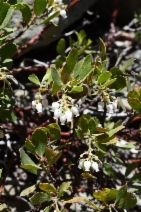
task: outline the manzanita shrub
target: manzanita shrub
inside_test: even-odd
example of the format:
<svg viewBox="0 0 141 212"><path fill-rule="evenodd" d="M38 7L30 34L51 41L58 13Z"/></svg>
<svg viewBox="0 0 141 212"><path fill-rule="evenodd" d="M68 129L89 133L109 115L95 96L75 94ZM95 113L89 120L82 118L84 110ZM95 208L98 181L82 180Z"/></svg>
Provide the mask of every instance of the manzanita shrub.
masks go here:
<svg viewBox="0 0 141 212"><path fill-rule="evenodd" d="M93 57L91 53L95 52L91 48L91 40L87 39L84 30L76 33L78 40L74 42L70 37L70 44L69 53L66 49L66 43L64 39L60 40L57 46L58 56L55 61L47 70L41 81L34 73L27 78L32 82L39 86L38 93L38 97L32 101L33 112L41 114L46 108L50 108L51 113L50 122L47 126L41 127L37 127L33 133L31 139L26 139L25 144L25 148L20 148L21 167L34 175L41 175L40 181L22 191L20 195L23 197L29 196L30 203L35 206L39 204L44 212L52 211L61 212L67 211L66 204L72 204L79 203L84 205L94 211L104 211L102 210L117 211L120 209L129 209L135 207L137 199L134 193L129 192L128 185L132 188L133 183L139 178L140 173L136 173L132 178L128 178L129 174L133 171L137 164L130 164L126 169L125 175L118 179L117 170L120 166L125 166L124 162L115 153L125 150L130 152L135 146L133 142L121 144L117 136L118 133L125 128L121 119L116 122L111 121L113 116L121 113L127 116L126 109L118 94L123 88L127 88L128 93L127 98L132 110L128 116L134 116L141 113L141 89L131 90L128 68L132 65L134 59L130 59L122 66L117 65L109 70L107 70L106 49L104 42L100 39L100 47L97 56ZM11 89L11 82L21 86L15 78L11 75L9 70L12 66L12 59L9 59L17 53L18 46L13 42L8 40L9 35L16 30L7 26L11 19L14 10L20 10L26 25L24 31L33 23L38 16L45 18L41 23L41 25L50 21L54 24L58 24L60 16L66 18L66 7L62 0L35 0L32 8L21 0L12 0L6 1L0 0L0 28L1 32L0 37L0 78L1 82L0 95L0 120L13 121L16 119L13 109L15 103ZM73 192L75 181L81 181L85 182L93 179L94 188L96 189L91 188L91 199L86 195L74 194ZM79 149L76 161L73 161L73 151L69 156L69 163L63 164L64 168L59 166L61 157L65 154L65 149L69 150L75 141L79 141ZM112 179L114 183L112 187L104 187L97 178L99 172L104 175ZM5 203L0 204L0 211L9 211ZM90 102L94 103L93 113L89 110ZM77 174L77 179L72 178L72 168ZM53 173L53 169L60 174L56 179ZM63 135L67 136L66 142L61 143ZM66 132L62 132L63 126L64 124L66 128ZM2 129L0 137L4 136ZM81 148L82 143L85 147ZM2 170L0 170L0 175L2 174Z"/></svg>

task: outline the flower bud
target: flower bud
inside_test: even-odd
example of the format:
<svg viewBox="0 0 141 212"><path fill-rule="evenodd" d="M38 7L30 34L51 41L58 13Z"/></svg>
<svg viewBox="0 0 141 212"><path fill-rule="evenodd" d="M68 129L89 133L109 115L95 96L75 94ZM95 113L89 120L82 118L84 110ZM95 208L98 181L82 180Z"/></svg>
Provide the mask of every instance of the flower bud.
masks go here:
<svg viewBox="0 0 141 212"><path fill-rule="evenodd" d="M75 106L74 105L71 109L71 110L74 116L75 115L76 117L79 116L79 111L77 107Z"/></svg>
<svg viewBox="0 0 141 212"><path fill-rule="evenodd" d="M72 120L72 112L69 110L68 109L65 113L65 114L67 121L67 122L71 122Z"/></svg>
<svg viewBox="0 0 141 212"><path fill-rule="evenodd" d="M99 171L98 164L97 162L92 161L91 166L92 169L97 172Z"/></svg>
<svg viewBox="0 0 141 212"><path fill-rule="evenodd" d="M55 109L54 114L54 119L58 119L60 117L61 113L60 109Z"/></svg>
<svg viewBox="0 0 141 212"><path fill-rule="evenodd" d="M42 113L42 104L40 102L36 104L36 109L38 113Z"/></svg>
<svg viewBox="0 0 141 212"><path fill-rule="evenodd" d="M109 113L113 113L113 105L112 104L108 104L107 106L106 104L107 112Z"/></svg>
<svg viewBox="0 0 141 212"><path fill-rule="evenodd" d="M78 168L81 169L82 169L83 165L83 161L81 160L79 160Z"/></svg>
<svg viewBox="0 0 141 212"><path fill-rule="evenodd" d="M62 0L54 0L54 3L62 4Z"/></svg>
<svg viewBox="0 0 141 212"><path fill-rule="evenodd" d="M32 101L32 108L34 109L36 106L36 101L34 101L36 100Z"/></svg>
<svg viewBox="0 0 141 212"><path fill-rule="evenodd" d="M84 161L84 167L85 171L90 171L91 163L90 161Z"/></svg>
<svg viewBox="0 0 141 212"><path fill-rule="evenodd" d="M112 105L115 112L117 111L117 100L116 100L112 102Z"/></svg>
<svg viewBox="0 0 141 212"><path fill-rule="evenodd" d="M59 21L59 17L54 17L51 21L55 24L53 25L58 25Z"/></svg>
<svg viewBox="0 0 141 212"><path fill-rule="evenodd" d="M102 111L103 113L104 109L104 102L98 102L98 111Z"/></svg>
<svg viewBox="0 0 141 212"><path fill-rule="evenodd" d="M60 118L61 125L65 125L65 123L66 119L67 119L65 115L61 115Z"/></svg>
<svg viewBox="0 0 141 212"><path fill-rule="evenodd" d="M58 109L60 105L59 104L58 102L53 102L52 105L52 110L55 111L55 109Z"/></svg>
<svg viewBox="0 0 141 212"><path fill-rule="evenodd" d="M60 15L64 18L67 18L66 11L64 9L60 11Z"/></svg>

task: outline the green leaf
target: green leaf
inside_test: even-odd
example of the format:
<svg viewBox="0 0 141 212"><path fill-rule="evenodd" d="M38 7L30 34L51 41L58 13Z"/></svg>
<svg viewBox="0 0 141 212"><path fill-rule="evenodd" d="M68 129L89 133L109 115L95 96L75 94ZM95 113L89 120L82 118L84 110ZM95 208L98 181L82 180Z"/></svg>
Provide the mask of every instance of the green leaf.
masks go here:
<svg viewBox="0 0 141 212"><path fill-rule="evenodd" d="M7 26L7 25L10 21L13 13L14 12L14 8L11 8L9 4L4 2L1 6L0 9L0 29L2 29Z"/></svg>
<svg viewBox="0 0 141 212"><path fill-rule="evenodd" d="M89 173L84 172L86 173L83 173L80 175L86 179L91 179L95 177L91 174Z"/></svg>
<svg viewBox="0 0 141 212"><path fill-rule="evenodd" d="M122 67L121 65L120 70L125 71L132 65L135 59L131 58L130 59L126 61L126 62Z"/></svg>
<svg viewBox="0 0 141 212"><path fill-rule="evenodd" d="M140 99L140 95L139 92L138 92L134 90L133 90L129 92L127 96L127 98L131 97L129 98L134 98L139 100Z"/></svg>
<svg viewBox="0 0 141 212"><path fill-rule="evenodd" d="M92 69L92 65L91 64L93 60L92 55L89 55L85 57L82 67L79 72L79 76L81 80L82 80L86 79L89 74L90 73Z"/></svg>
<svg viewBox="0 0 141 212"><path fill-rule="evenodd" d="M8 69L10 69L11 68L13 64L13 60L11 59L4 59L6 60L0 61L0 68L5 67Z"/></svg>
<svg viewBox="0 0 141 212"><path fill-rule="evenodd" d="M33 165L37 166L36 165L31 159L25 152L24 150L20 148L19 150L20 152L21 163L24 164L28 164Z"/></svg>
<svg viewBox="0 0 141 212"><path fill-rule="evenodd" d="M61 91L61 87L63 87L58 85L54 82L53 81L52 91L52 95L56 95L57 94L60 89Z"/></svg>
<svg viewBox="0 0 141 212"><path fill-rule="evenodd" d="M91 118L89 115L84 114L79 118L78 123L78 125L83 131L87 132L88 128L88 123Z"/></svg>
<svg viewBox="0 0 141 212"><path fill-rule="evenodd" d="M48 68L42 80L42 82L46 81L51 82L52 80L51 71L50 67L49 70Z"/></svg>
<svg viewBox="0 0 141 212"><path fill-rule="evenodd" d="M59 197L60 199L61 195L62 197L65 192L66 191L70 188L70 186L71 182L63 182L60 186L58 190L58 199Z"/></svg>
<svg viewBox="0 0 141 212"><path fill-rule="evenodd" d="M106 153L106 150L105 145L95 142L94 144L100 152L105 153Z"/></svg>
<svg viewBox="0 0 141 212"><path fill-rule="evenodd" d="M56 188L52 185L48 183L40 183L39 186L40 189L47 192L51 192L56 193Z"/></svg>
<svg viewBox="0 0 141 212"><path fill-rule="evenodd" d="M26 139L25 144L26 149L34 155L35 155L35 147L30 140Z"/></svg>
<svg viewBox="0 0 141 212"><path fill-rule="evenodd" d="M124 128L126 127L124 126L120 125L122 126L118 126L118 127L113 129L108 132L105 133L108 134L110 138L112 136Z"/></svg>
<svg viewBox="0 0 141 212"><path fill-rule="evenodd" d="M131 98L127 96L129 105L135 110L136 110L140 112L141 110L141 104L140 100L139 100L135 98Z"/></svg>
<svg viewBox="0 0 141 212"><path fill-rule="evenodd" d="M72 72L77 60L78 56L77 49L73 48L68 55L66 59L66 63L65 66L64 66L68 74L72 74L70 73Z"/></svg>
<svg viewBox="0 0 141 212"><path fill-rule="evenodd" d="M113 177L111 178L116 179L116 174L112 167L109 163L104 163L103 170L104 173L110 177Z"/></svg>
<svg viewBox="0 0 141 212"><path fill-rule="evenodd" d="M116 67L112 67L110 70L111 74L112 72L112 77L114 77L118 75L119 75L123 76L124 75L122 71L120 69Z"/></svg>
<svg viewBox="0 0 141 212"><path fill-rule="evenodd" d="M10 110L6 109L8 110L0 109L0 119L10 122L8 121L14 121L18 118L15 116L15 114L13 110Z"/></svg>
<svg viewBox="0 0 141 212"><path fill-rule="evenodd" d="M126 111L126 109L120 97L117 97L118 102L123 110L125 113Z"/></svg>
<svg viewBox="0 0 141 212"><path fill-rule="evenodd" d="M62 82L58 72L54 66L51 66L51 70L52 78L56 85L60 87L63 86L63 82Z"/></svg>
<svg viewBox="0 0 141 212"><path fill-rule="evenodd" d="M49 194L41 192L37 192L37 193L33 195L30 199L30 201L32 205L37 205L47 201L51 201L51 197L53 197Z"/></svg>
<svg viewBox="0 0 141 212"><path fill-rule="evenodd" d="M96 130L96 125L97 127L95 120L92 118L91 118L88 123L88 129L90 130L90 134L93 134Z"/></svg>
<svg viewBox="0 0 141 212"><path fill-rule="evenodd" d="M84 139L84 136L81 129L75 129L76 135L78 139Z"/></svg>
<svg viewBox="0 0 141 212"><path fill-rule="evenodd" d="M57 53L63 56L65 55L66 43L65 39L63 38L61 39L60 39L57 45Z"/></svg>
<svg viewBox="0 0 141 212"><path fill-rule="evenodd" d="M77 61L78 55L77 50L74 48L73 48L68 55L66 59L66 63L63 67L61 73L61 78L64 84L65 84L69 81L70 75L72 72L74 68Z"/></svg>
<svg viewBox="0 0 141 212"><path fill-rule="evenodd" d="M47 145L47 136L45 132L43 131L45 130L40 129L36 129L32 135L32 142L35 147L35 151L37 151L39 155L43 155L45 151L45 149Z"/></svg>
<svg viewBox="0 0 141 212"><path fill-rule="evenodd" d="M0 57L4 59L9 58L15 55L17 51L18 47L15 43L9 43L11 42L8 43L3 46L2 47L0 50Z"/></svg>
<svg viewBox="0 0 141 212"><path fill-rule="evenodd" d="M59 140L61 136L60 134L61 130L58 124L52 123L53 124L49 124L47 127L47 128L49 131L49 137L54 140Z"/></svg>
<svg viewBox="0 0 141 212"><path fill-rule="evenodd" d="M112 79L111 79L104 83L103 86L106 87L107 87L112 84L116 81L116 78Z"/></svg>
<svg viewBox="0 0 141 212"><path fill-rule="evenodd" d="M102 84L108 80L112 75L110 72L107 71L103 73L98 77L98 83L102 83Z"/></svg>
<svg viewBox="0 0 141 212"><path fill-rule="evenodd" d="M116 75L116 81L113 83L112 84L110 87L111 88L117 90L115 91L119 91L122 90L125 86L126 88L126 81L125 77L118 75Z"/></svg>
<svg viewBox="0 0 141 212"><path fill-rule="evenodd" d="M126 178L138 165L138 163L136 162L134 163L132 163L127 166L125 174Z"/></svg>
<svg viewBox="0 0 141 212"><path fill-rule="evenodd" d="M36 16L40 15L41 14L45 11L47 4L47 0L35 0L34 3L34 12Z"/></svg>
<svg viewBox="0 0 141 212"><path fill-rule="evenodd" d="M71 89L70 93L78 93L83 91L83 87L81 86L75 86Z"/></svg>
<svg viewBox="0 0 141 212"><path fill-rule="evenodd" d="M141 182L141 173L135 173L134 175L130 180L130 182L135 183Z"/></svg>
<svg viewBox="0 0 141 212"><path fill-rule="evenodd" d="M4 169L0 169L0 179L2 175L2 170Z"/></svg>
<svg viewBox="0 0 141 212"><path fill-rule="evenodd" d="M64 201L62 202L66 204L67 203L77 203L83 201L88 204L90 205L95 209L99 211L100 211L100 208L92 202L85 198L86 197L81 197L77 196L79 197L74 197L71 199Z"/></svg>
<svg viewBox="0 0 141 212"><path fill-rule="evenodd" d="M102 61L106 60L106 48L104 43L102 39L100 38L99 37L100 43L100 53L101 59Z"/></svg>
<svg viewBox="0 0 141 212"><path fill-rule="evenodd" d="M1 8L4 2L4 0L0 0L0 6Z"/></svg>
<svg viewBox="0 0 141 212"><path fill-rule="evenodd" d="M51 206L47 206L43 211L44 212L49 212L51 208Z"/></svg>
<svg viewBox="0 0 141 212"><path fill-rule="evenodd" d="M35 185L33 185L23 190L20 194L20 196L27 196L31 193L35 191L37 187L36 183Z"/></svg>
<svg viewBox="0 0 141 212"><path fill-rule="evenodd" d="M21 4L17 4L13 6L16 10L20 10L22 14L23 18L26 23L26 24L30 21L32 14L30 8L28 4L23 3Z"/></svg>
<svg viewBox="0 0 141 212"><path fill-rule="evenodd" d="M82 64L83 66L84 60L85 58L81 59L80 61L75 64L73 71L73 76L75 80L79 75L80 70L82 69Z"/></svg>
<svg viewBox="0 0 141 212"><path fill-rule="evenodd" d="M39 166L35 165L26 164L22 164L21 167L22 168L32 173L33 174L38 175L39 173L40 168L41 169Z"/></svg>
<svg viewBox="0 0 141 212"><path fill-rule="evenodd" d="M56 12L55 12L51 15L44 19L40 24L40 25L43 24L47 23L53 19L53 18L58 16L60 12L58 11Z"/></svg>
<svg viewBox="0 0 141 212"><path fill-rule="evenodd" d="M19 4L23 2L23 0L8 0L8 2L10 5Z"/></svg>
<svg viewBox="0 0 141 212"><path fill-rule="evenodd" d="M29 75L28 80L29 80L34 83L38 85L40 85L40 82L38 78L35 74L31 74L33 75Z"/></svg>
<svg viewBox="0 0 141 212"><path fill-rule="evenodd" d="M125 185L121 187L118 192L116 199L116 201L119 201L125 194L126 196L127 190L127 185Z"/></svg>
<svg viewBox="0 0 141 212"><path fill-rule="evenodd" d="M117 201L115 207L119 209L129 209L135 207L137 202L137 199L135 195L131 193L127 192L123 197L118 200L120 201Z"/></svg>
<svg viewBox="0 0 141 212"><path fill-rule="evenodd" d="M97 192L93 192L93 196L100 201L104 202L105 203L109 202L115 199L117 195L118 191L117 189L113 189L105 188Z"/></svg>
<svg viewBox="0 0 141 212"><path fill-rule="evenodd" d="M48 148L45 149L45 154L47 158L48 164L50 166L54 164L61 156L62 155L62 151L58 152L60 153L55 154L55 153L52 149Z"/></svg>

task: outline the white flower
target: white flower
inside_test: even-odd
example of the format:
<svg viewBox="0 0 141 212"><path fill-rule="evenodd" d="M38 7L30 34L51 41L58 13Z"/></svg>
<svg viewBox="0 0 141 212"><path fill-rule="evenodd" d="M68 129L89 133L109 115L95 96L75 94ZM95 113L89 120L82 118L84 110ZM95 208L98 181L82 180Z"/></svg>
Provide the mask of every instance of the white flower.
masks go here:
<svg viewBox="0 0 141 212"><path fill-rule="evenodd" d="M81 169L82 169L83 163L83 161L81 160L79 160L78 168Z"/></svg>
<svg viewBox="0 0 141 212"><path fill-rule="evenodd" d="M48 100L46 99L42 99L42 103L43 107L47 108L48 106Z"/></svg>
<svg viewBox="0 0 141 212"><path fill-rule="evenodd" d="M80 100L79 98L79 101L77 103L79 106L83 103L81 98Z"/></svg>
<svg viewBox="0 0 141 212"><path fill-rule="evenodd" d="M75 106L74 105L71 109L71 110L74 116L75 115L76 117L79 116L79 111L77 107Z"/></svg>
<svg viewBox="0 0 141 212"><path fill-rule="evenodd" d="M104 102L98 102L98 111L102 111L103 113L104 109Z"/></svg>
<svg viewBox="0 0 141 212"><path fill-rule="evenodd" d="M69 110L68 109L65 113L65 114L67 121L67 122L71 122L72 120L72 112Z"/></svg>
<svg viewBox="0 0 141 212"><path fill-rule="evenodd" d="M60 11L60 15L64 18L67 18L66 11L64 9Z"/></svg>
<svg viewBox="0 0 141 212"><path fill-rule="evenodd" d="M65 123L66 119L67 119L65 115L64 114L60 116L60 119L61 125L65 125Z"/></svg>
<svg viewBox="0 0 141 212"><path fill-rule="evenodd" d="M109 113L113 113L113 105L112 104L108 104L107 106L106 104L107 112Z"/></svg>
<svg viewBox="0 0 141 212"><path fill-rule="evenodd" d="M62 0L54 0L54 3L62 4Z"/></svg>
<svg viewBox="0 0 141 212"><path fill-rule="evenodd" d="M90 161L84 161L84 167L85 171L90 171L91 163Z"/></svg>
<svg viewBox="0 0 141 212"><path fill-rule="evenodd" d="M61 114L61 110L59 109L55 109L54 114L54 119L58 119L59 118Z"/></svg>
<svg viewBox="0 0 141 212"><path fill-rule="evenodd" d="M56 25L58 25L59 21L59 17L54 17L51 21Z"/></svg>
<svg viewBox="0 0 141 212"><path fill-rule="evenodd" d="M112 103L113 108L116 113L117 110L117 100L114 100Z"/></svg>
<svg viewBox="0 0 141 212"><path fill-rule="evenodd" d="M32 101L32 108L35 108L36 106L36 101L34 101L36 100Z"/></svg>
<svg viewBox="0 0 141 212"><path fill-rule="evenodd" d="M36 109L38 113L42 113L42 104L41 103L37 103L36 105Z"/></svg>
<svg viewBox="0 0 141 212"><path fill-rule="evenodd" d="M53 102L52 105L52 110L55 111L55 109L58 109L60 105L59 104L58 102Z"/></svg>
<svg viewBox="0 0 141 212"><path fill-rule="evenodd" d="M92 161L91 166L92 169L97 172L99 171L98 164L97 162Z"/></svg>

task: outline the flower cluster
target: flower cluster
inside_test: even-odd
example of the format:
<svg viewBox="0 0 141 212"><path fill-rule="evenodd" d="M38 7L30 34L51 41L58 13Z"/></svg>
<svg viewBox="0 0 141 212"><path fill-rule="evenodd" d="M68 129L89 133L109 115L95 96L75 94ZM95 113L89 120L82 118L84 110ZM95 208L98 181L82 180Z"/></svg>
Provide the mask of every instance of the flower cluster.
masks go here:
<svg viewBox="0 0 141 212"><path fill-rule="evenodd" d="M37 110L37 113L42 113L43 109L43 107L46 108L48 107L48 100L46 99L42 99L41 102L38 100L36 100L32 101L32 108Z"/></svg>
<svg viewBox="0 0 141 212"><path fill-rule="evenodd" d="M66 18L67 18L66 10L65 9L65 5L64 5L62 0L54 0L54 6L53 11L49 14L52 15L54 14L52 13L59 11L61 17L65 19ZM59 21L59 17L54 17L51 21L56 25L58 25Z"/></svg>
<svg viewBox="0 0 141 212"><path fill-rule="evenodd" d="M61 99L57 102L53 102L52 105L52 110L54 113L54 119L58 120L59 119L61 123L61 125L65 125L65 122L72 122L73 118L73 116L79 116L79 110L78 105L73 104L73 100L72 98L65 95L64 96L63 94L62 99Z"/></svg>
<svg viewBox="0 0 141 212"><path fill-rule="evenodd" d="M114 100L112 103L108 104L106 104L106 108L108 113L113 113L118 111L117 107L118 105L117 104L117 100ZM98 111L104 112L104 102L98 102Z"/></svg>
<svg viewBox="0 0 141 212"><path fill-rule="evenodd" d="M90 171L91 168L92 170L98 172L99 171L98 164L98 163L94 161L84 160L79 160L79 163L78 168L80 169L84 169L84 171Z"/></svg>

